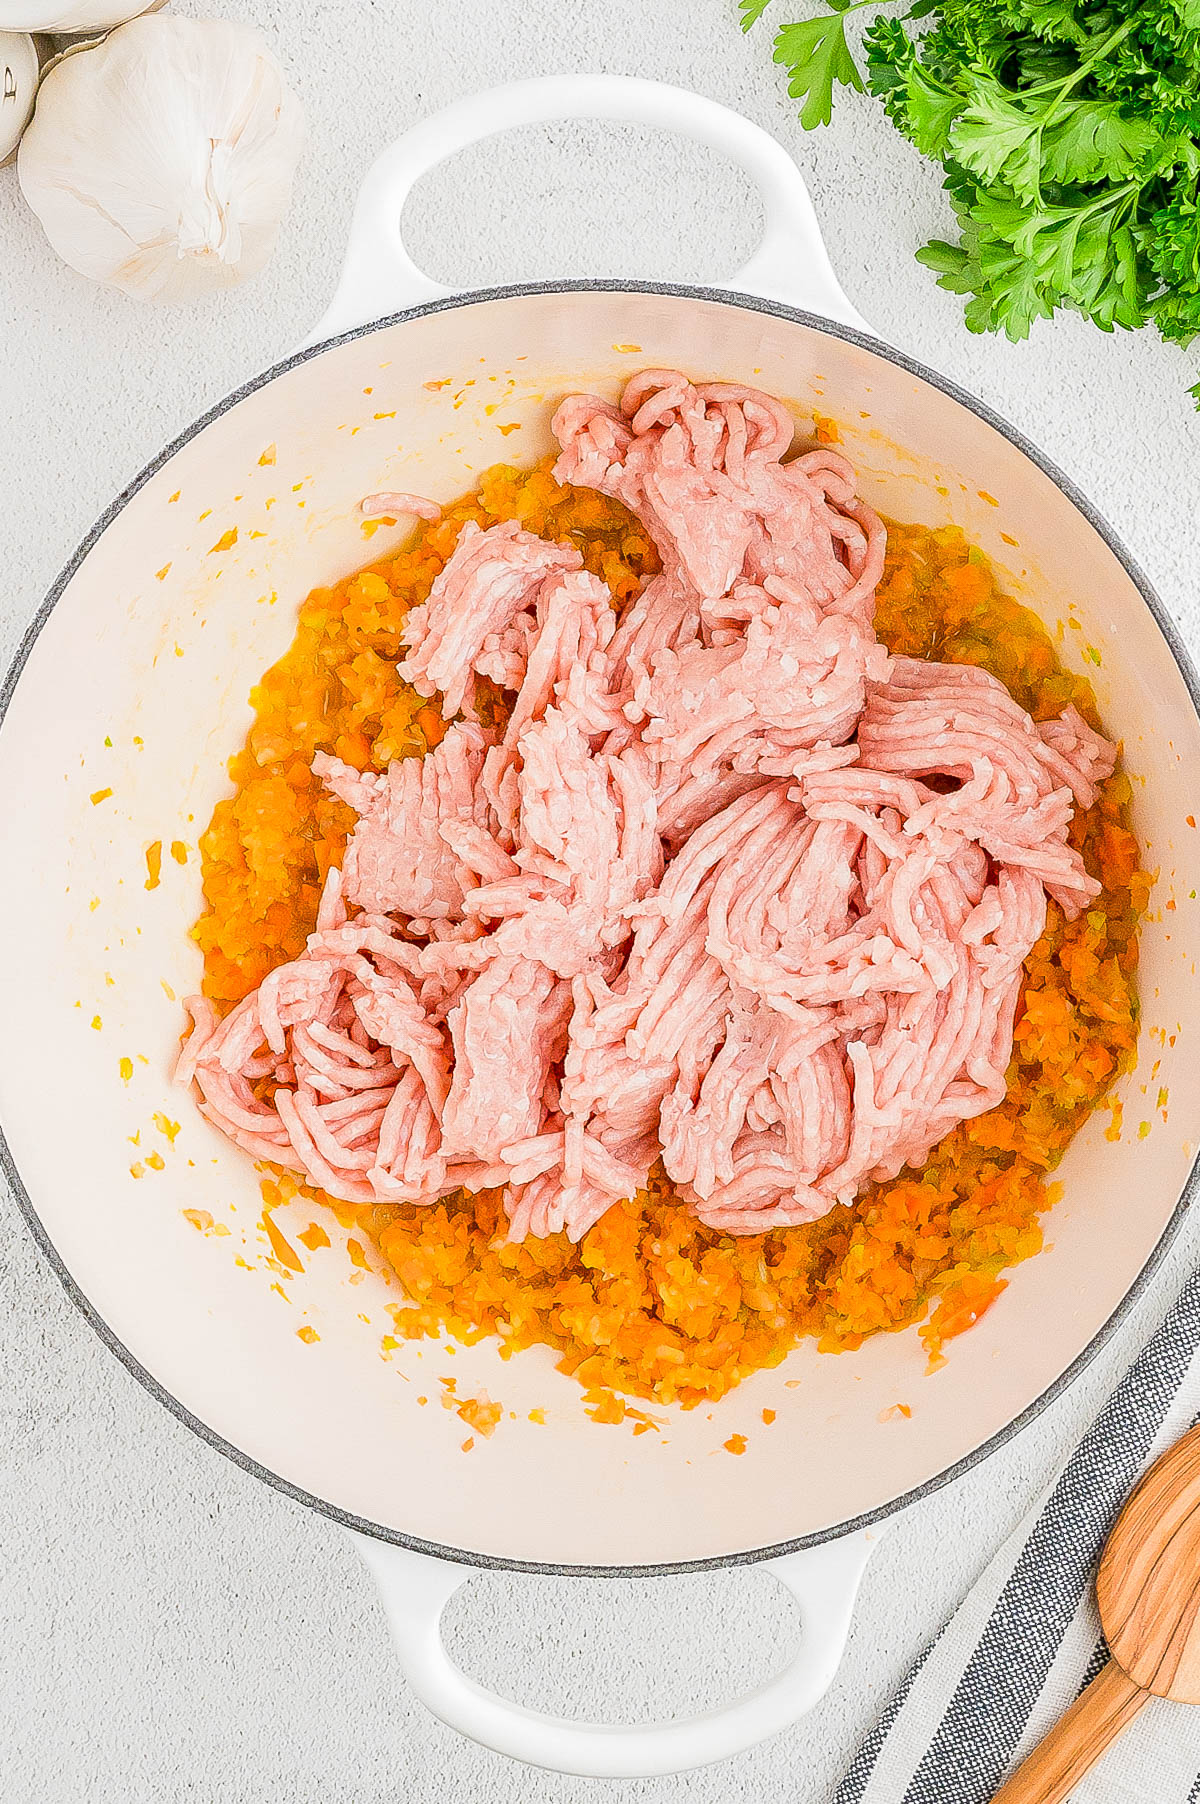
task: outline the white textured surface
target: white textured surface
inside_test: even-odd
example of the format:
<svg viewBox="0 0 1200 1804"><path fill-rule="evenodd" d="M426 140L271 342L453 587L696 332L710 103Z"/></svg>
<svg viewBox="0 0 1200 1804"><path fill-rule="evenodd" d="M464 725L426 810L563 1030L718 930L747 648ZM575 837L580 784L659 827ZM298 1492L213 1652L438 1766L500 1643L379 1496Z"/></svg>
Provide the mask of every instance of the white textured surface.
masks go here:
<svg viewBox="0 0 1200 1804"><path fill-rule="evenodd" d="M788 1735L728 1766L664 1781L606 1786L527 1772L459 1741L405 1697L366 1577L342 1535L226 1464L164 1414L105 1351L63 1296L4 1198L0 1219L0 1787L6 1803L370 1804L615 1799L820 1804L897 1675L1016 1517L1194 1263L1200 1234L1189 1226L1143 1302L1086 1376L1016 1443L893 1528L869 1572L843 1673L819 1711ZM1139 557L1193 643L1198 642L1200 424L1185 393L1190 361L1147 335L1109 338L1068 319L1020 347L966 335L956 301L940 294L910 253L946 216L935 174L900 142L870 103L842 97L834 129L806 138L795 123L762 28L743 40L729 0L611 0L584 6L553 0L222 0L221 12L260 24L275 40L309 111L310 143L276 261L255 285L189 311L154 313L89 286L58 264L20 200L13 170L0 171L0 627L5 661L68 552L124 481L197 413L306 334L332 286L356 179L374 151L421 112L498 79L577 68L639 73L690 85L738 107L776 132L802 161L847 293L889 338L955 377L1021 426L1088 491ZM649 134L569 127L523 132L432 177L409 211L413 251L435 277L469 283L586 273L701 280L733 270L754 245L758 209L744 182L716 159ZM646 1583L480 1578L452 1609L450 1645L467 1669L526 1702L619 1720L684 1713L760 1681L786 1653L795 1628L769 1580L750 1570Z"/></svg>

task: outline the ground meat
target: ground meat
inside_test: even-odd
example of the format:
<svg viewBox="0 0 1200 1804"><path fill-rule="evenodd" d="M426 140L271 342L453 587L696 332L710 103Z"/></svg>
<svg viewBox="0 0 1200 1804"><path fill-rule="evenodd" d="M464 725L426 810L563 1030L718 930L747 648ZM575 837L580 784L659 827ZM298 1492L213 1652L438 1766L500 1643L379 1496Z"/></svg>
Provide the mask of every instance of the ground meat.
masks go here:
<svg viewBox="0 0 1200 1804"><path fill-rule="evenodd" d="M1048 895L1072 918L1099 892L1068 836L1075 808L1089 808L1116 755L1073 709L1039 724L986 672L886 654L872 627L885 535L841 456L822 448L789 459L794 423L781 403L752 390L648 370L629 384L619 406L574 396L556 414L560 477L622 500L654 537L663 566L620 617L577 551L506 525L465 528L427 600L407 618L401 674L455 721L434 751L366 774L321 753L312 768L360 816L307 947L220 1021L200 1003L178 1069L212 1120L254 1156L295 1170L346 1201L430 1201L454 1188L506 1185L511 1235L584 1234L612 1204L636 1191L660 1156L681 1200L714 1229L747 1234L809 1221L925 1156L950 1129L1003 1099L1023 962L1043 929ZM508 692L500 728L473 719L480 676Z"/></svg>

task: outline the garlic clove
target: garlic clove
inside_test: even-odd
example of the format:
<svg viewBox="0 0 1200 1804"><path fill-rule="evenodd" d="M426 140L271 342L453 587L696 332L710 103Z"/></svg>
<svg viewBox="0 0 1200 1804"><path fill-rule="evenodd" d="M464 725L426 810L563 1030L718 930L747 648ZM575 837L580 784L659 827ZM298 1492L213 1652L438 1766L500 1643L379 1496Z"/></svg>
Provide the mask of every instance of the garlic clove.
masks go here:
<svg viewBox="0 0 1200 1804"><path fill-rule="evenodd" d="M57 253L77 271L140 298L176 302L237 282L261 268L270 256L288 200L303 137L303 110L260 34L236 23L153 15L132 20L98 45L61 61L44 79L33 119L22 140L18 163L21 187Z"/></svg>
<svg viewBox="0 0 1200 1804"><path fill-rule="evenodd" d="M151 0L0 0L0 31L16 30L37 33L60 34L110 29L147 10Z"/></svg>
<svg viewBox="0 0 1200 1804"><path fill-rule="evenodd" d="M7 162L14 152L33 111L38 84L41 59L34 39L27 34L0 30L0 164Z"/></svg>

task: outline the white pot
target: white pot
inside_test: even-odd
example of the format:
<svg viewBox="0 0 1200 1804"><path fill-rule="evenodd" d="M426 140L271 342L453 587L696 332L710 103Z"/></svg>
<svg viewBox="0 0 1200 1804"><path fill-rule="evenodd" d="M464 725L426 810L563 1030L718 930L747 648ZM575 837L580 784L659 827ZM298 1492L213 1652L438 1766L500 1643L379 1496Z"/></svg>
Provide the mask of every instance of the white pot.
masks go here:
<svg viewBox="0 0 1200 1804"><path fill-rule="evenodd" d="M1008 1437L1081 1367L1138 1291L1178 1216L1196 1150L1187 1133L1200 1116L1199 835L1190 824L1200 749L1195 680L1167 617L1111 531L1062 475L983 405L871 337L833 279L800 176L780 146L744 120L697 96L615 77L572 77L474 96L410 131L367 176L338 298L310 344L211 411L138 477L89 536L53 590L15 666L0 738L0 837L32 875L2 886L0 1101L14 1180L40 1244L108 1344L177 1415L248 1469L356 1531L384 1589L409 1680L434 1710L493 1747L554 1767L607 1776L672 1771L745 1747L808 1708L833 1674L870 1536L902 1502L926 1494ZM1135 781L1136 825L1160 878L1143 937L1141 1063L1124 1084L1126 1131L1110 1141L1107 1112L1094 1117L1068 1152L1046 1252L1014 1271L1007 1291L932 1377L916 1334L882 1335L835 1359L806 1344L713 1409L671 1414L662 1436L596 1426L544 1348L501 1361L492 1340L454 1354L413 1346L379 1357L392 1288L328 1253L277 1295L270 1274L234 1264L241 1234L262 1249L257 1174L169 1083L181 1022L177 996L196 988L201 961L185 930L201 906L196 855L146 890L146 845L195 839L227 786L223 761L246 733L249 687L290 641L299 599L385 549L361 536L359 497L397 486L451 499L493 461L544 453L552 404L569 389L615 393L634 369L680 365L695 377L747 381L838 418L868 501L899 519L958 522L1046 621L1078 617L1061 650L1090 677ZM412 267L399 238L400 209L416 178L444 156L507 125L567 116L618 118L677 128L734 156L762 188L768 221L763 247L727 291L570 282L451 298ZM448 1665L436 1627L443 1600L479 1564L629 1574L765 1559L802 1600L806 1632L796 1666L763 1692L695 1723L617 1730L557 1723L488 1696ZM438 1375L453 1373L461 1397L486 1389L507 1411L495 1435L463 1455L464 1424L438 1405ZM135 1178L156 1109L183 1123L164 1170ZM232 1236L198 1236L180 1210L207 1210ZM740 1459L721 1450L735 1430L749 1437ZM1167 1126L1149 1105L1169 1089ZM236 546L212 549L236 525Z"/></svg>

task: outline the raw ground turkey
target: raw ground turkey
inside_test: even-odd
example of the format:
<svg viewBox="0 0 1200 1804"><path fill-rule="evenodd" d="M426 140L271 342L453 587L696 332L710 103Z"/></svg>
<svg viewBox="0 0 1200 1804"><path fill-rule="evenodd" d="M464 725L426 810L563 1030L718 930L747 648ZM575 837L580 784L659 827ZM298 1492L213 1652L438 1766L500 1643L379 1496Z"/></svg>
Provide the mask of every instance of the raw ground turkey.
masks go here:
<svg viewBox="0 0 1200 1804"><path fill-rule="evenodd" d="M576 1247L563 1235L511 1245L500 1194L458 1195L432 1206L337 1204L282 1172L265 1189L268 1203L306 1194L373 1236L414 1306L397 1313L400 1332L414 1338L446 1331L467 1340L494 1333L509 1350L546 1342L581 1383L690 1405L721 1396L750 1371L778 1363L802 1335L815 1334L823 1351L856 1347L867 1335L927 1317L922 1333L935 1360L946 1340L974 1323L1003 1287L1002 1271L1042 1247L1041 1214L1054 1199L1046 1178L1075 1132L1131 1062L1136 1036L1137 922L1150 890L1128 822L1129 783L1119 767L1090 811L1076 815L1069 834L1105 893L1073 924L1051 901L1046 931L1027 960L1005 1103L947 1135L920 1170L872 1187L815 1223L738 1240L706 1229L673 1200L662 1174L638 1197L609 1211ZM362 770L429 749L445 730L438 711L395 675L406 611L424 598L468 518L486 526L511 518L543 538L572 540L620 605L658 565L644 529L615 501L555 482L547 464L527 473L500 466L437 524L421 526L410 548L305 601L293 645L253 692L256 721L229 767L236 794L218 805L201 843L207 910L193 931L205 957L204 990L221 1011L250 991L273 966L302 952L328 867L339 862L355 816L310 773L313 753L324 749ZM877 633L893 652L985 667L1040 721L1071 703L1099 727L1090 685L1062 669L1050 637L1035 616L998 592L987 562L956 530L889 524L886 569L877 593Z"/></svg>

